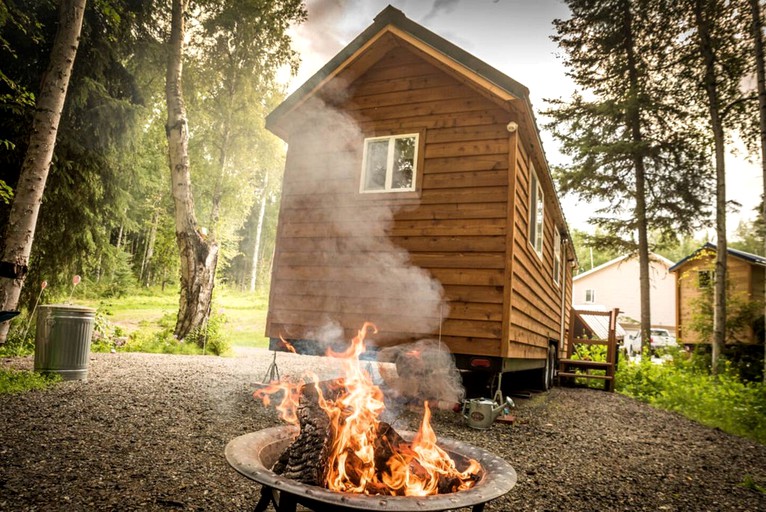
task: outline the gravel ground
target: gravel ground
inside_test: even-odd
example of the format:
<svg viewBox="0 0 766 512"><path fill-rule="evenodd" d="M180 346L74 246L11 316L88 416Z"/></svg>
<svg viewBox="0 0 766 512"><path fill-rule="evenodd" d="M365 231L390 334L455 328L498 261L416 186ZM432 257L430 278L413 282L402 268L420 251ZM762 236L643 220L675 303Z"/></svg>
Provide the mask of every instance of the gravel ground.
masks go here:
<svg viewBox="0 0 766 512"><path fill-rule="evenodd" d="M258 498L259 487L230 469L223 455L226 442L239 435L279 424L275 412L252 399L253 386L263 379L271 362L271 353L255 349L231 358L176 356L130 353L91 355L89 380L62 383L47 391L0 396L0 510L26 511L135 510L192 510L229 511L252 510ZM434 427L438 434L464 441L504 456L518 472L518 483L508 494L486 505L488 511L599 510L693 511L766 510L766 495L741 486L748 476L761 485L766 485L766 447L699 425L671 413L656 410L621 395L588 389L558 389L517 401L515 425L496 424L488 431L477 431L464 426L459 415L447 411L435 414ZM282 376L320 367L329 378L331 369L326 358L280 354L277 359ZM32 358L0 360L2 365L32 369ZM395 426L401 429L416 429L415 418L403 418Z"/></svg>

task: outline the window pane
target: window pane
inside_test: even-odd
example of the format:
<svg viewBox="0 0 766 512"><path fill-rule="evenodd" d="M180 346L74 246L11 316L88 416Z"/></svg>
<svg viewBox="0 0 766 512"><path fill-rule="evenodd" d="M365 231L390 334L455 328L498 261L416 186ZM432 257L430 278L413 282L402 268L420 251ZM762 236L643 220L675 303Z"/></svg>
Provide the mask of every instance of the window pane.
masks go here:
<svg viewBox="0 0 766 512"><path fill-rule="evenodd" d="M544 227L544 199L542 191L538 184L537 198L536 231L536 237L535 248L538 252L542 252Z"/></svg>
<svg viewBox="0 0 766 512"><path fill-rule="evenodd" d="M365 171L365 190L381 190L385 189L386 170L388 147L388 140L378 140L376 141L368 141L367 146L367 165Z"/></svg>
<svg viewBox="0 0 766 512"><path fill-rule="evenodd" d="M413 177L415 146L415 138L413 137L395 139L395 143L393 169L391 189L411 189L413 185Z"/></svg>
<svg viewBox="0 0 766 512"><path fill-rule="evenodd" d="M535 192L537 189L537 179L535 173L531 172L530 189L530 198L529 229L529 241L534 247L536 243L537 209L537 195Z"/></svg>

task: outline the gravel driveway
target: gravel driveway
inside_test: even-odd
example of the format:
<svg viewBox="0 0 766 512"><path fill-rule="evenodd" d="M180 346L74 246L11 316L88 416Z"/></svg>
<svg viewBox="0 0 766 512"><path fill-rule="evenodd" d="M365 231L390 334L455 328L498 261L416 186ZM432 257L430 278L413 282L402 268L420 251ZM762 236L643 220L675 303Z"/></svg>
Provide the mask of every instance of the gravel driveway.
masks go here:
<svg viewBox="0 0 766 512"><path fill-rule="evenodd" d="M231 469L223 457L224 447L233 437L279 423L273 410L264 408L251 397L254 385L264 377L271 361L270 352L254 349L233 358L174 356L133 353L92 354L88 382L64 382L49 391L0 396L0 510L17 511L162 510L251 511L258 498L258 487ZM766 447L698 425L672 413L656 410L620 395L591 390L558 388L517 402L515 425L494 424L490 431L475 431L463 425L460 416L449 411L434 415L436 433L473 444L504 456L518 472L518 483L509 494L488 504L486 511L595 510L766 511L766 495L741 486L747 477L766 486ZM282 376L320 367L329 378L331 370L327 359L279 353L277 359ZM32 369L32 358L2 360L2 365ZM402 417L396 428L416 429L415 418Z"/></svg>

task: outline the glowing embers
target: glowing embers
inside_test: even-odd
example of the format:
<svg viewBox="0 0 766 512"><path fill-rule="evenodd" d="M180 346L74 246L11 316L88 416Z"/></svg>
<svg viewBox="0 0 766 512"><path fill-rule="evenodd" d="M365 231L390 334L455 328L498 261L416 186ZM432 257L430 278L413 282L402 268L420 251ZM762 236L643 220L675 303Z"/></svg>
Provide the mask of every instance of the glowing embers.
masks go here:
<svg viewBox="0 0 766 512"><path fill-rule="evenodd" d="M297 440L287 448L274 467L274 471L303 482L322 486L337 492L404 496L423 496L469 490L481 477L482 469L477 461L470 459L459 469L449 454L437 446L435 434L430 424L431 415L428 402L424 402L424 414L418 431L411 442L407 442L388 424L379 419L384 409L383 393L360 363L359 356L365 349L364 340L368 330L377 331L373 324L365 323L346 351L339 353L328 351L328 356L336 358L342 363L342 379L320 382L316 374L307 374L302 381L278 382L257 391L254 395L268 405L272 394L283 391L284 395L277 408L283 420L300 426L301 431Z"/></svg>

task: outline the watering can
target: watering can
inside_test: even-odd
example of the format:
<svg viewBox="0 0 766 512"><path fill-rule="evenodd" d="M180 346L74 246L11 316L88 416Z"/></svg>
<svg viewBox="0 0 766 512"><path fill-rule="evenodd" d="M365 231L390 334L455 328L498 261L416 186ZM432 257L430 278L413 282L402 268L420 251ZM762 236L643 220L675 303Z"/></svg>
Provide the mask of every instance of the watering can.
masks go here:
<svg viewBox="0 0 766 512"><path fill-rule="evenodd" d="M499 415L503 412L507 414L510 410L515 405L509 396L503 403L502 395L498 389L494 399L482 398L477 398L464 401L462 411L467 425L476 429L488 429Z"/></svg>

